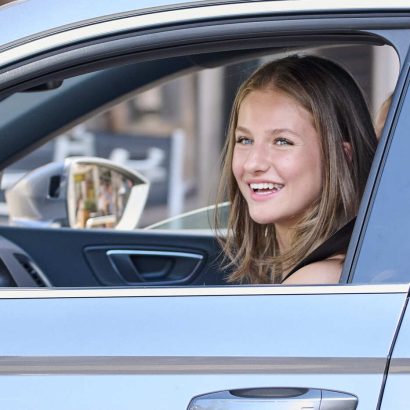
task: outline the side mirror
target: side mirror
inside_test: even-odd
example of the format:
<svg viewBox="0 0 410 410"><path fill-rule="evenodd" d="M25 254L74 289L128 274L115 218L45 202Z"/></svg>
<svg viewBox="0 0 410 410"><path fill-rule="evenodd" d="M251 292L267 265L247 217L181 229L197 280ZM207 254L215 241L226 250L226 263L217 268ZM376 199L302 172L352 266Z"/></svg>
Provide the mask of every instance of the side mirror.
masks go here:
<svg viewBox="0 0 410 410"><path fill-rule="evenodd" d="M71 157L62 162L53 162L31 171L5 192L6 200L9 211L10 223L14 225L33 226L68 226L74 228L111 228L128 230L136 228L144 208L149 190L149 182L144 176L132 170L105 159L90 157Z"/></svg>

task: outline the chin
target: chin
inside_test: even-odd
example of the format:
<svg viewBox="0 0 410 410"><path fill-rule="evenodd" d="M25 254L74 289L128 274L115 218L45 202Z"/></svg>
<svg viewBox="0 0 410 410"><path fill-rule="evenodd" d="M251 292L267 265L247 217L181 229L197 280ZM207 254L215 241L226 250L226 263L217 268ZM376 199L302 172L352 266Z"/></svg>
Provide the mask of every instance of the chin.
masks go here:
<svg viewBox="0 0 410 410"><path fill-rule="evenodd" d="M250 214L250 218L256 223L262 225L266 225L275 223L275 219L271 217L267 216L260 215L253 215L251 212Z"/></svg>

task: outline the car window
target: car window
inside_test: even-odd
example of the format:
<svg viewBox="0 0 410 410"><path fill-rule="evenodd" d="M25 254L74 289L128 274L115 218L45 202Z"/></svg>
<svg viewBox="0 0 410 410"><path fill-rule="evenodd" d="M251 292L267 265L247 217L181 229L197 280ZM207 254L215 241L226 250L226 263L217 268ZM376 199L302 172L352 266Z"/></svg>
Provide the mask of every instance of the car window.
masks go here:
<svg viewBox="0 0 410 410"><path fill-rule="evenodd" d="M398 95L394 95L388 121L394 124L389 135L391 143L388 147L388 157L381 172L380 182L367 225L366 232L357 263L356 273L353 280L358 283L409 282L409 261L407 256L409 252L409 241L408 206L410 199L408 161L407 157L410 147L410 141L408 133L410 125L410 107L409 78L407 78L405 96L400 100Z"/></svg>
<svg viewBox="0 0 410 410"><path fill-rule="evenodd" d="M217 208L219 215L219 220L222 227L226 227L228 223L230 204L228 201L223 203L219 203L217 207L213 205L187 212L153 224L146 227L146 229L151 229L192 230L212 230L216 209Z"/></svg>
<svg viewBox="0 0 410 410"><path fill-rule="evenodd" d="M134 93L124 101L82 122L8 167L3 174L0 208L1 222L5 224L59 226L68 223L41 216L36 222L36 217L31 215L26 218L12 215L18 211L16 207L7 207L4 191L10 190L19 179L29 171L52 161L62 162L65 158L75 156L94 156L108 159L139 173L149 181L149 192L137 228L155 227L163 229L210 229L210 219L209 211L189 213L215 203L219 169L218 165L225 136L225 132L234 95L241 82L258 66L277 55L266 55L219 67L199 70L194 73L182 75L141 92ZM398 71L398 60L391 47L355 46L346 46L305 50L310 53L321 55L341 63L350 70L361 87L375 116L386 95L393 91ZM43 92L20 93L4 101L7 108L3 121L7 121L8 116L18 116L18 111L42 101L48 94L59 93L59 89ZM81 78L73 78L65 81L61 88L74 86ZM111 228L112 224L95 224L89 226ZM191 214L180 219L175 217L187 213ZM94 212L97 217L102 213Z"/></svg>

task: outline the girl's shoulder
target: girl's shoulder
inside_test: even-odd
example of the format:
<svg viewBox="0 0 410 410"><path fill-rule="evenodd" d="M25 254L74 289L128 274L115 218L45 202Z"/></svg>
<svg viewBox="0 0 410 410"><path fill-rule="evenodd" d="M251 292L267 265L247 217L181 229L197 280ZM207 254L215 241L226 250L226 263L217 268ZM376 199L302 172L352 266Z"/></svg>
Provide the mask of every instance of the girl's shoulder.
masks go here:
<svg viewBox="0 0 410 410"><path fill-rule="evenodd" d="M293 273L293 274L283 281L282 284L290 285L293 284L338 284L342 270L345 254L338 254L323 260L306 265Z"/></svg>

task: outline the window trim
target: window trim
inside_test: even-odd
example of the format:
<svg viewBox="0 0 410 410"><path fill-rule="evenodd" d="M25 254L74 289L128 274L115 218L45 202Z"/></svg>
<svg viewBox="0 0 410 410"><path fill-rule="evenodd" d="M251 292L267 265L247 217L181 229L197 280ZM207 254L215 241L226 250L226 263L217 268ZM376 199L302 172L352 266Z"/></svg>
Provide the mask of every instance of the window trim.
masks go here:
<svg viewBox="0 0 410 410"><path fill-rule="evenodd" d="M190 287L164 287L117 289L113 288L107 289L95 288L73 289L5 289L0 291L0 299L36 299L67 298L106 298L129 297L185 297L224 296L241 296L262 295L266 296L283 295L281 296L312 295L365 294L407 294L410 289L410 284L381 284L367 285L319 285L315 286L297 285L292 286L274 285L246 286Z"/></svg>

